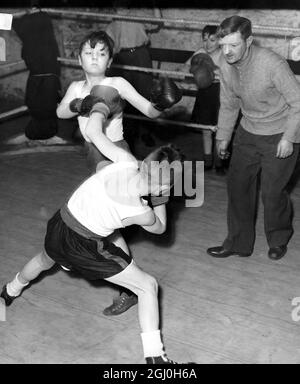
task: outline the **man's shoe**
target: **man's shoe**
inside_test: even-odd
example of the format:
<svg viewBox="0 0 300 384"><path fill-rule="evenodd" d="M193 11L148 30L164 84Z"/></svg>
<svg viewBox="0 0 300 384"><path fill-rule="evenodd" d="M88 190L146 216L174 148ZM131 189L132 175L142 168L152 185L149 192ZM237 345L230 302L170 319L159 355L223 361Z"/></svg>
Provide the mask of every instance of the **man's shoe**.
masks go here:
<svg viewBox="0 0 300 384"><path fill-rule="evenodd" d="M278 260L282 258L286 253L287 251L287 247L286 245L282 245L282 246L271 247L268 252L268 257L273 260Z"/></svg>
<svg viewBox="0 0 300 384"><path fill-rule="evenodd" d="M216 247L212 247L207 249L207 253L211 256L218 258L225 258L234 255L241 257L247 257L251 255L251 253L244 253L226 250L223 246L218 246Z"/></svg>
<svg viewBox="0 0 300 384"><path fill-rule="evenodd" d="M3 286L2 291L0 295L1 298L3 298L6 306L10 306L14 300L17 296L16 297L8 295L6 286L7 285Z"/></svg>
<svg viewBox="0 0 300 384"><path fill-rule="evenodd" d="M114 300L112 305L108 307L103 310L103 314L106 316L113 316L121 314L126 311L131 307L136 304L137 304L138 300L137 296L134 294L128 296L124 291L119 297Z"/></svg>

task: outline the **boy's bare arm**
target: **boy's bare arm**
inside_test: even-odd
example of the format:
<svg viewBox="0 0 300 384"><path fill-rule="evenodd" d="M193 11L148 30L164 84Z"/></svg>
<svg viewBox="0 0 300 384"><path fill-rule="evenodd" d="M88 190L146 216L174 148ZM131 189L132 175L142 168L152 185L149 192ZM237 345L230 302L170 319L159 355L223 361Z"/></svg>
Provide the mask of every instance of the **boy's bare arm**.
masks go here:
<svg viewBox="0 0 300 384"><path fill-rule="evenodd" d="M164 110L170 108L180 100L182 96L182 92L172 80L168 78L162 78L158 80L153 81L151 86L151 90L150 101L145 98L135 90L135 89L128 81L121 77L117 77L115 81L117 82L117 87L122 97L145 115L150 118L156 118L161 115Z"/></svg>
<svg viewBox="0 0 300 384"><path fill-rule="evenodd" d="M143 228L147 231L151 233L157 234L161 234L165 232L167 224L167 220L166 207L165 205L160 205L158 206L153 208L154 218L154 219L153 223L149 223L148 225L142 225Z"/></svg>
<svg viewBox="0 0 300 384"><path fill-rule="evenodd" d="M106 118L100 113L95 112L90 115L86 128L85 133L89 139L97 148L103 155L109 159L114 162L127 161L132 161L136 162L136 158L125 150L117 146L109 139L106 136L103 132L103 124Z"/></svg>
<svg viewBox="0 0 300 384"><path fill-rule="evenodd" d="M124 226L136 225L140 226L147 231L154 234L160 234L164 233L166 229L167 221L166 208L164 204L160 206L155 208L145 213L122 220Z"/></svg>
<svg viewBox="0 0 300 384"><path fill-rule="evenodd" d="M62 119L66 119L71 118L77 115L77 113L72 112L70 109L70 102L76 98L75 88L76 86L76 82L73 82L69 87L65 95L58 106L56 110L57 117Z"/></svg>
<svg viewBox="0 0 300 384"><path fill-rule="evenodd" d="M119 90L122 97L126 100L132 105L145 115L150 118L156 118L160 116L161 112L154 108L149 100L148 100L139 93L136 90L128 81L121 77L119 77L114 80L117 82L117 86Z"/></svg>

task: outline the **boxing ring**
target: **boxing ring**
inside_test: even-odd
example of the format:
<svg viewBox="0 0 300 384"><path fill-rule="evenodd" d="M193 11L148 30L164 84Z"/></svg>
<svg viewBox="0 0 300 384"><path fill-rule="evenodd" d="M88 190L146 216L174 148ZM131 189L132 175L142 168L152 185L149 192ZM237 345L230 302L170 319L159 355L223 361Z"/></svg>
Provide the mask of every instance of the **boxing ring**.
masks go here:
<svg viewBox="0 0 300 384"><path fill-rule="evenodd" d="M68 10L51 9L46 8L41 10L54 17L72 17L81 19L109 21L116 20L126 20L134 22L140 22L158 24L174 28L185 26L184 27L201 29L205 24L218 25L218 21L176 19L148 17L143 17L91 12L83 12ZM155 76L167 76L175 80L193 79L193 75L190 73L167 70L124 65L113 64L112 67L129 71L138 71L152 74ZM279 26L257 25L253 24L253 34L279 36L287 39L291 39L296 36L300 36L300 28L285 27ZM177 121L170 119L159 118L154 121L160 125L176 126L194 130L208 130L215 131L217 127L209 125L198 124L185 121ZM0 79L2 75L1 72L6 69L5 77L9 76L8 70L18 69L18 71L25 71L27 70L22 59L17 61L0 65ZM0 121L6 120L27 113L27 106L21 106L0 114ZM58 61L65 66L80 67L77 60L64 57L58 57ZM124 118L129 119L145 121L151 120L140 115L128 114L124 114ZM38 150L45 151L46 149L41 147L33 146L32 148L22 149L19 154ZM18 12L13 15L15 18L23 16L27 12ZM63 145L59 149L54 146L53 150L64 150ZM16 151L12 151L11 154L16 154ZM68 146L64 149L71 150ZM9 155L8 151L5 155Z"/></svg>
<svg viewBox="0 0 300 384"><path fill-rule="evenodd" d="M291 313L298 308L291 305L291 300L299 295L300 244L299 236L294 236L289 248L289 255L275 264L266 257L262 212L259 212L255 254L249 258L229 258L223 261L206 256L206 248L223 240L226 228L226 192L225 179L208 172L205 182L205 205L194 209L185 209L179 201L169 201L169 232L164 237L156 237L137 231L131 239L130 248L140 266L157 278L161 288L161 303L163 310L163 331L168 351L173 358L182 361L184 357L202 364L300 363L300 343L299 324L292 320ZM48 273L23 292L21 296L6 312L6 321L1 322L0 333L1 344L0 363L45 364L67 364L71 365L92 364L99 370L99 364L142 364L141 347L138 332L137 311L136 306L117 318L107 318L102 313L103 308L111 303L116 288L100 284L93 285L62 270ZM7 281L42 246L47 221L65 199L87 176L87 169L78 145L35 147L19 150L13 148L5 154L0 154L1 185L0 204L1 208L0 241L2 245L0 276L1 283ZM216 128L186 122L160 119L156 119L160 124L185 128L187 133ZM21 106L0 114L0 121L11 125L15 124L14 119L27 114L27 106ZM146 68L126 67L127 70L151 72L155 75L166 75L179 80L190 74ZM0 65L5 70L26 69L23 60ZM292 37L300 33L300 29L286 29L281 28L280 35L287 33ZM76 61L60 56L59 61L64 65L77 65ZM295 214L295 232L300 233L299 208ZM293 201L300 205L300 188L293 191ZM183 25L187 21L163 19L165 23ZM79 17L102 17L90 12L80 12ZM191 26L201 26L208 21L191 21ZM127 115L128 118L149 121L143 116ZM52 14L63 15L62 11L46 10ZM77 13L72 10L72 16L77 17ZM133 18L143 22L145 18Z"/></svg>

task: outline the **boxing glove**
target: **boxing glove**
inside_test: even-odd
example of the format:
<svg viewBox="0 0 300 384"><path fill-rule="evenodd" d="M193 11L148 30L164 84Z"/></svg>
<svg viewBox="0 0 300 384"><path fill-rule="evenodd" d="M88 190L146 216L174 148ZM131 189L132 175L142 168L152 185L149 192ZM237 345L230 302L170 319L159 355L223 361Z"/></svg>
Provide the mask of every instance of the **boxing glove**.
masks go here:
<svg viewBox="0 0 300 384"><path fill-rule="evenodd" d="M79 114L81 109L81 105L83 100L82 98L76 98L70 102L69 107L71 111L71 112L76 113L78 113Z"/></svg>
<svg viewBox="0 0 300 384"><path fill-rule="evenodd" d="M120 113L123 109L123 102L121 98L117 89L113 87L109 86L100 85L96 85L91 89L90 96L95 98L96 102L93 106L90 113L99 112L100 106L96 105L101 103L105 104L109 111L108 117L115 114Z"/></svg>
<svg viewBox="0 0 300 384"><path fill-rule="evenodd" d="M165 77L155 81L151 89L150 98L151 104L152 102L153 107L160 111L162 111L173 106L175 104L182 98L182 90L178 88L176 84L170 79Z"/></svg>
<svg viewBox="0 0 300 384"><path fill-rule="evenodd" d="M106 119L110 116L123 110L123 104L119 94L117 90L111 86L97 85L91 89L90 94L83 99L74 99L70 104L70 111L78 113L83 116L88 116L92 113L97 112L102 113Z"/></svg>
<svg viewBox="0 0 300 384"><path fill-rule="evenodd" d="M84 98L85 99L80 98L76 98L70 102L69 107L72 112L77 113L82 116L88 116L93 106L97 101L95 98L90 95L89 95Z"/></svg>
<svg viewBox="0 0 300 384"><path fill-rule="evenodd" d="M198 53L192 57L191 62L190 73L192 73L194 77L195 82L198 88L199 89L203 89L209 87L213 82L215 77L214 70L218 67L214 63L212 59L208 54L204 53Z"/></svg>
<svg viewBox="0 0 300 384"><path fill-rule="evenodd" d="M192 74L192 68L194 68L203 64L203 63L207 65L213 72L217 67L214 63L212 59L208 54L202 52L192 56L191 61L191 67L190 71Z"/></svg>
<svg viewBox="0 0 300 384"><path fill-rule="evenodd" d="M213 83L215 75L214 74L207 65L203 64L194 69L192 73L193 73L194 79L198 89L202 89L207 88Z"/></svg>

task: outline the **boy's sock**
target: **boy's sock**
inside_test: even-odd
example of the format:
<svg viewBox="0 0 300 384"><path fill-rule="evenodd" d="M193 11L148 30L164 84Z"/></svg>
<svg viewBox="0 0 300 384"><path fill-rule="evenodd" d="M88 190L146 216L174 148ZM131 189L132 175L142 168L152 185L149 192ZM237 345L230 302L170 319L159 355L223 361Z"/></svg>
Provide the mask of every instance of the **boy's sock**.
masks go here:
<svg viewBox="0 0 300 384"><path fill-rule="evenodd" d="M142 342L143 346L144 353L144 357L162 356L165 354L164 349L163 342L162 344L160 330L156 330L154 331L141 333Z"/></svg>
<svg viewBox="0 0 300 384"><path fill-rule="evenodd" d="M14 297L19 296L23 288L29 284L29 282L25 283L21 283L18 278L19 274L18 272L17 274L13 280L9 283L6 285L6 289L9 296Z"/></svg>

